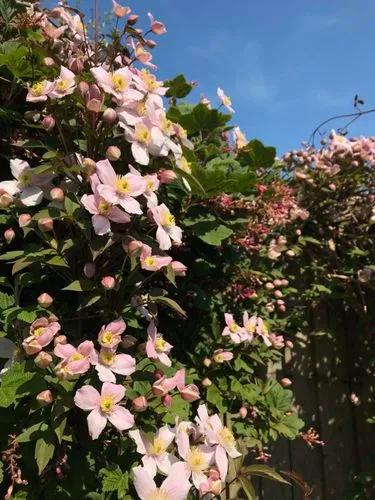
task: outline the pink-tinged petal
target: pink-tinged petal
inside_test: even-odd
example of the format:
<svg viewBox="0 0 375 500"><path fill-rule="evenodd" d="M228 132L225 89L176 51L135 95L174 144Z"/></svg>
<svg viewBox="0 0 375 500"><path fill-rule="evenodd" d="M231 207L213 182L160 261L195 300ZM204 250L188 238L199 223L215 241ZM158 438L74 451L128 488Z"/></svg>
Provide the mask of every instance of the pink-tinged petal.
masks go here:
<svg viewBox="0 0 375 500"><path fill-rule="evenodd" d="M141 254L141 260L144 260L148 257L152 255L152 250L150 246L146 244L143 244Z"/></svg>
<svg viewBox="0 0 375 500"><path fill-rule="evenodd" d="M171 360L166 353L158 353L158 358L161 363L168 367L170 367L172 363Z"/></svg>
<svg viewBox="0 0 375 500"><path fill-rule="evenodd" d="M168 425L165 425L158 430L156 434L158 438L159 438L169 446L172 442L175 436L175 434Z"/></svg>
<svg viewBox="0 0 375 500"><path fill-rule="evenodd" d="M113 399L113 403L117 403L123 399L125 394L125 387L121 385L105 382L102 387L101 394L103 396L111 396Z"/></svg>
<svg viewBox="0 0 375 500"><path fill-rule="evenodd" d="M131 356L126 354L118 354L115 358L112 368L113 372L114 372L121 375L127 376L135 372L136 363L135 359Z"/></svg>
<svg viewBox="0 0 375 500"><path fill-rule="evenodd" d="M167 250L171 248L172 244L171 245L171 240L168 234L163 227L159 226L156 233L156 238L158 242L161 249L163 250Z"/></svg>
<svg viewBox="0 0 375 500"><path fill-rule="evenodd" d="M96 163L96 172L99 178L103 184L110 185L114 185L116 181L117 177L115 172L110 162L106 159L107 160L102 160Z"/></svg>
<svg viewBox="0 0 375 500"><path fill-rule="evenodd" d="M99 380L103 382L107 382L116 383L116 378L115 376L109 368L100 364L96 364L95 367L96 372L97 370Z"/></svg>
<svg viewBox="0 0 375 500"><path fill-rule="evenodd" d="M158 358L158 354L155 349L153 342L150 340L149 339L146 343L146 351L147 357L151 358L152 359L156 359Z"/></svg>
<svg viewBox="0 0 375 500"><path fill-rule="evenodd" d="M151 494L157 490L156 484L153 479L145 468L140 466L133 468L133 478L134 486L140 499L141 500L146 500L150 498Z"/></svg>
<svg viewBox="0 0 375 500"><path fill-rule="evenodd" d="M88 340L83 342L78 346L77 351L84 356L87 357L92 353L94 349L94 345L92 341L88 341Z"/></svg>
<svg viewBox="0 0 375 500"><path fill-rule="evenodd" d="M129 215L122 211L121 209L117 207L113 207L109 213L108 215L108 219L114 222L119 223L129 223L131 219L130 219Z"/></svg>
<svg viewBox="0 0 375 500"><path fill-rule="evenodd" d="M121 431L129 429L134 426L134 417L128 409L121 407L123 406L116 405L113 410L109 415L108 413L108 419L117 429Z"/></svg>
<svg viewBox="0 0 375 500"><path fill-rule="evenodd" d="M142 457L142 462L144 467L152 478L154 478L157 473L157 467L155 457L146 455Z"/></svg>
<svg viewBox="0 0 375 500"><path fill-rule="evenodd" d="M54 336L52 332L46 329L48 331L46 331L36 339L38 343L41 347L44 347L50 344L50 343L53 339Z"/></svg>
<svg viewBox="0 0 375 500"><path fill-rule="evenodd" d="M26 206L33 206L37 205L42 202L43 196L43 190L36 186L25 187L21 192L20 197L21 202Z"/></svg>
<svg viewBox="0 0 375 500"><path fill-rule="evenodd" d="M169 472L172 465L178 461L178 460L175 456L170 453L165 453L156 457L155 456L155 461L158 468L162 473L167 475Z"/></svg>
<svg viewBox="0 0 375 500"><path fill-rule="evenodd" d="M110 185L106 185L102 184L97 187L97 191L99 195L103 198L109 203L113 204L117 204L119 201L119 197L114 187Z"/></svg>
<svg viewBox="0 0 375 500"><path fill-rule="evenodd" d="M57 344L54 349L54 354L59 357L63 359L67 359L71 356L76 352L76 350L74 346L70 344Z"/></svg>
<svg viewBox="0 0 375 500"><path fill-rule="evenodd" d="M144 193L147 187L147 184L145 178L140 175L130 173L125 176L129 183L131 188L131 197L135 197L139 196Z"/></svg>
<svg viewBox="0 0 375 500"><path fill-rule="evenodd" d="M139 203L136 199L133 198L128 196L128 197L121 198L117 201L125 211L131 214L142 214L142 210Z"/></svg>
<svg viewBox="0 0 375 500"><path fill-rule="evenodd" d="M144 145L140 144L137 142L133 142L131 149L134 158L139 164L144 165L148 165L149 163L149 155L147 149Z"/></svg>
<svg viewBox="0 0 375 500"><path fill-rule="evenodd" d="M160 269L167 266L172 262L172 258L170 257L165 257L155 256L155 258L158 269Z"/></svg>
<svg viewBox="0 0 375 500"><path fill-rule="evenodd" d="M143 455L147 454L147 448L150 444L150 443L146 435L142 432L137 429L129 431L129 436L135 443L137 447L137 452Z"/></svg>
<svg viewBox="0 0 375 500"><path fill-rule="evenodd" d="M74 401L77 407L81 408L83 410L88 411L98 407L100 398L99 392L93 387L89 385L87 385L77 390L74 397Z"/></svg>
<svg viewBox="0 0 375 500"><path fill-rule="evenodd" d="M185 369L181 369L177 371L173 377L174 382L176 387L180 387L185 385Z"/></svg>
<svg viewBox="0 0 375 500"><path fill-rule="evenodd" d="M97 439L106 426L107 421L106 417L102 415L100 411L96 408L95 409L91 411L87 418L89 434L93 440Z"/></svg>
<svg viewBox="0 0 375 500"><path fill-rule="evenodd" d="M228 469L228 460L227 455L223 447L219 445L216 448L215 454L215 458L216 464L219 470L221 478L224 482L226 477Z"/></svg>
<svg viewBox="0 0 375 500"><path fill-rule="evenodd" d="M98 214L98 208L95 200L95 196L93 195L85 195L87 194L83 195L80 201L87 211L88 211L92 214Z"/></svg>
<svg viewBox="0 0 375 500"><path fill-rule="evenodd" d="M93 215L92 218L92 223L95 233L100 236L108 233L111 229L110 222L108 218L104 216L100 215Z"/></svg>
<svg viewBox="0 0 375 500"><path fill-rule="evenodd" d="M201 484L206 482L207 480L207 479L206 475L202 472L198 472L192 471L192 482L198 491Z"/></svg>
<svg viewBox="0 0 375 500"><path fill-rule="evenodd" d="M18 179L20 175L26 168L30 168L29 164L25 161L20 159L11 159L10 162L10 167L12 174L15 179Z"/></svg>
<svg viewBox="0 0 375 500"><path fill-rule="evenodd" d="M109 73L102 67L98 67L94 68L91 68L91 72L95 79L98 85L103 88L106 92L111 93L112 93L113 89L113 84L110 73Z"/></svg>
<svg viewBox="0 0 375 500"><path fill-rule="evenodd" d="M19 193L20 191L19 187L18 186L18 182L13 180L9 181L4 181L0 182L0 192L3 191L12 196L13 196Z"/></svg>
<svg viewBox="0 0 375 500"><path fill-rule="evenodd" d="M60 332L61 326L58 322L51 322L53 323L49 323L48 326L49 331L54 335L56 335L56 334L59 330Z"/></svg>
<svg viewBox="0 0 375 500"><path fill-rule="evenodd" d="M113 334L120 335L126 330L126 324L124 320L123 319L120 319L116 320L107 325L106 330L108 330L112 332Z"/></svg>
<svg viewBox="0 0 375 500"><path fill-rule="evenodd" d="M68 362L67 366L69 370L72 374L83 374L87 372L90 368L90 363L88 359L82 359L80 360L72 361Z"/></svg>
<svg viewBox="0 0 375 500"><path fill-rule="evenodd" d="M177 243L181 243L182 237L182 230L180 227L176 226L175 226L171 228L169 233L171 238Z"/></svg>
<svg viewBox="0 0 375 500"><path fill-rule="evenodd" d="M177 462L171 466L168 477L164 481L161 486L161 491L165 492L168 496L167 495L168 500L185 500L191 487L191 485L188 479L190 474L184 463L185 462Z"/></svg>
<svg viewBox="0 0 375 500"><path fill-rule="evenodd" d="M191 422L181 422L178 426L176 431L176 435L175 439L179 455L186 460L190 447L189 433L187 432L191 429L193 425Z"/></svg>
<svg viewBox="0 0 375 500"><path fill-rule="evenodd" d="M224 315L225 321L228 326L231 326L234 322L233 315L231 314L225 313Z"/></svg>

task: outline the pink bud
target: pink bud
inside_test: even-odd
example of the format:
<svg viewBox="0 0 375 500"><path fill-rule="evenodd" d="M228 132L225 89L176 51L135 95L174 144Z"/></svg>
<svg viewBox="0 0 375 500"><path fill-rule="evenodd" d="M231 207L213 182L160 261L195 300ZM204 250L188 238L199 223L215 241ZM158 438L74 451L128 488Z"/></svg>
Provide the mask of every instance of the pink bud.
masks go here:
<svg viewBox="0 0 375 500"><path fill-rule="evenodd" d="M59 344L65 345L66 343L67 345L67 337L64 335L59 335L54 338L53 342L55 346Z"/></svg>
<svg viewBox="0 0 375 500"><path fill-rule="evenodd" d="M34 360L36 365L40 368L44 369L48 367L52 362L52 356L48 353L44 351L40 351Z"/></svg>
<svg viewBox="0 0 375 500"><path fill-rule="evenodd" d="M186 274L187 268L185 265L178 261L172 261L171 266L176 276L185 276Z"/></svg>
<svg viewBox="0 0 375 500"><path fill-rule="evenodd" d="M269 282L268 282L264 285L267 290L273 290L275 287L273 283Z"/></svg>
<svg viewBox="0 0 375 500"><path fill-rule="evenodd" d="M295 233L297 236L301 236L302 232L300 229L296 229Z"/></svg>
<svg viewBox="0 0 375 500"><path fill-rule="evenodd" d="M40 406L44 406L48 405L52 403L54 399L52 394L50 390L45 390L41 392L36 396L36 399Z"/></svg>
<svg viewBox="0 0 375 500"><path fill-rule="evenodd" d="M124 17L130 14L131 10L129 7L122 6L119 4L114 0L112 0L112 10L115 15L120 18L120 17Z"/></svg>
<svg viewBox="0 0 375 500"><path fill-rule="evenodd" d="M159 380L164 377L164 373L163 371L159 369L155 369L153 373L153 375L155 379L155 380Z"/></svg>
<svg viewBox="0 0 375 500"><path fill-rule="evenodd" d="M174 181L177 177L176 173L172 170L159 170L158 173L158 177L161 184L168 184Z"/></svg>
<svg viewBox="0 0 375 500"><path fill-rule="evenodd" d="M44 59L43 57L43 62L46 66L51 67L51 66L55 66L56 64L53 58L49 57L45 57Z"/></svg>
<svg viewBox="0 0 375 500"><path fill-rule="evenodd" d="M289 349L293 349L294 345L292 341L288 340L287 340L285 344L287 348L288 347Z"/></svg>
<svg viewBox="0 0 375 500"><path fill-rule="evenodd" d="M276 286L274 287L278 287L282 286L282 280L278 279L275 279L273 282L273 284Z"/></svg>
<svg viewBox="0 0 375 500"><path fill-rule="evenodd" d="M42 218L38 220L38 228L43 232L48 232L53 231L53 220L50 218Z"/></svg>
<svg viewBox="0 0 375 500"><path fill-rule="evenodd" d="M276 298L281 298L283 295L281 291L282 290L275 290L273 293L273 294L275 297Z"/></svg>
<svg viewBox="0 0 375 500"><path fill-rule="evenodd" d="M295 252L292 250L288 250L287 249L286 254L288 257L293 257L295 256Z"/></svg>
<svg viewBox="0 0 375 500"><path fill-rule="evenodd" d="M57 187L55 187L51 189L50 194L52 200L61 202L64 200L65 196L64 192L61 188Z"/></svg>
<svg viewBox="0 0 375 500"><path fill-rule="evenodd" d="M350 399L353 405L355 406L359 406L360 404L360 400L358 396L354 393L353 392L350 396Z"/></svg>
<svg viewBox="0 0 375 500"><path fill-rule="evenodd" d="M239 411L239 412L240 415L242 419L246 418L248 411L246 407L244 406L242 406Z"/></svg>
<svg viewBox="0 0 375 500"><path fill-rule="evenodd" d="M156 47L157 43L153 40L150 39L146 40L146 44L148 48L152 49Z"/></svg>
<svg viewBox="0 0 375 500"><path fill-rule="evenodd" d="M138 412L142 412L146 410L148 406L148 404L146 398L143 396L138 396L140 397L136 397L132 402L132 407L134 411Z"/></svg>
<svg viewBox="0 0 375 500"><path fill-rule="evenodd" d="M166 394L166 395L162 397L162 403L166 408L170 408L172 405L173 401L172 397L168 394Z"/></svg>
<svg viewBox="0 0 375 500"><path fill-rule="evenodd" d="M16 235L13 229L11 228L10 228L4 231L4 238L7 244L10 244L14 239Z"/></svg>
<svg viewBox="0 0 375 500"><path fill-rule="evenodd" d="M102 116L103 120L106 124L114 124L116 121L117 123L117 115L116 111L112 108L107 108L104 112Z"/></svg>
<svg viewBox="0 0 375 500"><path fill-rule="evenodd" d="M109 146L106 151L106 158L111 161L117 161L121 156L121 150L116 146Z"/></svg>
<svg viewBox="0 0 375 500"><path fill-rule="evenodd" d="M110 276L106 276L102 278L101 283L104 289L105 288L106 290L110 290L114 288L116 284L116 281L114 277Z"/></svg>
<svg viewBox="0 0 375 500"><path fill-rule="evenodd" d="M85 276L90 279L94 277L96 272L96 266L94 263L90 262L89 262L85 264L83 270Z"/></svg>
<svg viewBox="0 0 375 500"><path fill-rule="evenodd" d="M129 16L127 22L130 25L135 25L137 23L139 16L135 14L133 14Z"/></svg>
<svg viewBox="0 0 375 500"><path fill-rule="evenodd" d="M132 240L128 243L123 242L123 247L125 251L129 254L130 257L135 257L139 256L141 252L143 247L143 243L141 241L137 240Z"/></svg>
<svg viewBox="0 0 375 500"><path fill-rule="evenodd" d="M204 366L209 367L211 366L212 362L212 360L208 358L205 358L203 361Z"/></svg>
<svg viewBox="0 0 375 500"><path fill-rule="evenodd" d="M47 308L53 303L53 298L47 293L42 293L38 298L37 300L40 305Z"/></svg>
<svg viewBox="0 0 375 500"><path fill-rule="evenodd" d="M89 90L89 84L85 81L81 81L78 85L78 89L82 96L85 96L86 94Z"/></svg>
<svg viewBox="0 0 375 500"><path fill-rule="evenodd" d="M208 378L206 378L202 380L202 384L204 387L208 387L212 385L212 381Z"/></svg>
<svg viewBox="0 0 375 500"><path fill-rule="evenodd" d="M282 304L278 306L278 308L281 312L285 312L286 310L286 306L283 304Z"/></svg>
<svg viewBox="0 0 375 500"><path fill-rule="evenodd" d="M280 384L285 388L291 386L292 384L291 380L288 378L284 378L280 380Z"/></svg>
<svg viewBox="0 0 375 500"><path fill-rule="evenodd" d="M179 388L180 395L183 400L190 402L196 401L196 400L200 399L200 396L199 389L196 385L192 384L189 384L189 385Z"/></svg>
<svg viewBox="0 0 375 500"><path fill-rule="evenodd" d="M20 228L25 227L29 225L32 219L31 215L26 213L22 214L19 215L18 221Z"/></svg>
<svg viewBox="0 0 375 500"><path fill-rule="evenodd" d="M283 279L281 280L282 286L287 286L289 285L289 281L287 279Z"/></svg>
<svg viewBox="0 0 375 500"><path fill-rule="evenodd" d="M336 185L333 183L329 184L328 186L330 190L335 191L336 189Z"/></svg>
<svg viewBox="0 0 375 500"><path fill-rule="evenodd" d="M77 74L81 73L84 68L84 60L80 57L73 57L75 58L70 58L68 61L68 67L73 73Z"/></svg>
<svg viewBox="0 0 375 500"><path fill-rule="evenodd" d="M166 33L166 29L164 24L161 22L154 19L151 13L148 13L148 17L150 18L150 28L153 33L157 35L162 35Z"/></svg>
<svg viewBox="0 0 375 500"><path fill-rule="evenodd" d="M56 123L54 118L52 115L48 115L44 117L42 121L42 127L46 130L48 131L54 128Z"/></svg>
<svg viewBox="0 0 375 500"><path fill-rule="evenodd" d="M8 208L13 202L14 201L12 196L7 193L3 192L2 194L0 191L0 208Z"/></svg>

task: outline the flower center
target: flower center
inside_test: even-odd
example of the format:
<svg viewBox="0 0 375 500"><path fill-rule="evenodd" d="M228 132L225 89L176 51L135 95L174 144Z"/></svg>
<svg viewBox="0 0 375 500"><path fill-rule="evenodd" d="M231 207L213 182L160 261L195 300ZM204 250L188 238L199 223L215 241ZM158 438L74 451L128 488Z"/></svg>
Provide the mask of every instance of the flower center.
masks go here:
<svg viewBox="0 0 375 500"><path fill-rule="evenodd" d="M113 409L114 405L113 397L111 396L102 396L100 400L100 408L103 413L107 413L111 411Z"/></svg>
<svg viewBox="0 0 375 500"><path fill-rule="evenodd" d="M65 79L61 79L57 81L55 85L55 89L59 92L63 92L67 90L69 86L69 81Z"/></svg>
<svg viewBox="0 0 375 500"><path fill-rule="evenodd" d="M40 327L36 328L33 332L33 336L36 338L40 337L43 333L44 327Z"/></svg>
<svg viewBox="0 0 375 500"><path fill-rule="evenodd" d="M222 354L221 353L217 353L219 354L214 355L214 360L218 363L222 363L224 360L224 358Z"/></svg>
<svg viewBox="0 0 375 500"><path fill-rule="evenodd" d="M136 111L139 116L144 116L146 113L146 105L144 101L141 101L137 103L136 107Z"/></svg>
<svg viewBox="0 0 375 500"><path fill-rule="evenodd" d="M255 325L253 323L249 322L248 322L246 326L246 328L247 332L251 334L255 332Z"/></svg>
<svg viewBox="0 0 375 500"><path fill-rule="evenodd" d="M231 333L235 333L238 332L239 328L238 324L234 322L229 326L229 329Z"/></svg>
<svg viewBox="0 0 375 500"><path fill-rule="evenodd" d="M112 81L114 89L117 91L123 92L127 88L128 84L124 77L118 74L113 74L112 77Z"/></svg>
<svg viewBox="0 0 375 500"><path fill-rule="evenodd" d="M116 183L116 189L117 193L121 194L125 194L129 193L129 188L130 188L128 180L124 177L126 176L121 176L117 178Z"/></svg>
<svg viewBox="0 0 375 500"><path fill-rule="evenodd" d="M203 453L196 448L192 448L189 452L187 456L187 460L186 460L192 471L196 472L200 472L206 468L206 461L204 456Z"/></svg>
<svg viewBox="0 0 375 500"><path fill-rule="evenodd" d="M163 226L175 226L175 218L172 214L168 213L170 214L166 214L163 218Z"/></svg>
<svg viewBox="0 0 375 500"><path fill-rule="evenodd" d="M149 191L154 191L155 188L154 183L152 179L148 179L146 183L146 189Z"/></svg>
<svg viewBox="0 0 375 500"><path fill-rule="evenodd" d="M155 490L149 493L147 497L145 497L145 500L170 500L170 496L165 492L158 488L155 489Z"/></svg>
<svg viewBox="0 0 375 500"><path fill-rule="evenodd" d="M104 333L103 331L102 337L101 339L102 343L106 344L110 344L113 340L113 333L110 331L105 331Z"/></svg>
<svg viewBox="0 0 375 500"><path fill-rule="evenodd" d="M167 448L167 444L160 438L155 438L152 445L150 450L150 454L154 456L159 456L165 452Z"/></svg>
<svg viewBox="0 0 375 500"><path fill-rule="evenodd" d="M151 256L147 256L149 257L146 257L144 261L146 265L150 266L154 266L155 264L155 258Z"/></svg>
<svg viewBox="0 0 375 500"><path fill-rule="evenodd" d="M23 171L20 175L18 180L21 185L24 186L30 186L32 182L32 177L30 173L26 171Z"/></svg>
<svg viewBox="0 0 375 500"><path fill-rule="evenodd" d="M152 92L158 89L160 87L159 86L156 80L155 76L150 73L146 71L143 71L142 78L146 86L148 91Z"/></svg>
<svg viewBox="0 0 375 500"><path fill-rule="evenodd" d="M110 212L111 208L111 204L110 204L106 201L104 199L100 199L98 206L98 210L101 215L106 215Z"/></svg>
<svg viewBox="0 0 375 500"><path fill-rule="evenodd" d="M166 342L161 335L157 335L154 345L156 351L159 352L165 352L166 350Z"/></svg>
<svg viewBox="0 0 375 500"><path fill-rule="evenodd" d="M115 353L111 351L105 350L101 350L99 357L101 364L103 364L107 366L111 366L113 364L115 357Z"/></svg>
<svg viewBox="0 0 375 500"><path fill-rule="evenodd" d="M232 104L231 100L228 96L224 95L222 99L224 105L226 106L230 106Z"/></svg>
<svg viewBox="0 0 375 500"><path fill-rule="evenodd" d="M227 427L223 427L219 432L218 435L220 444L224 446L225 447L234 447L235 443L235 441L234 437L232 433Z"/></svg>
<svg viewBox="0 0 375 500"><path fill-rule="evenodd" d="M31 87L31 91L34 96L39 96L43 95L44 91L44 84L41 82L37 83L36 83Z"/></svg>
<svg viewBox="0 0 375 500"><path fill-rule="evenodd" d="M78 361L84 359L84 357L81 353L77 352L76 352L70 357L70 361Z"/></svg>
<svg viewBox="0 0 375 500"><path fill-rule="evenodd" d="M165 133L169 135L173 133L174 131L173 124L171 121L164 117L161 121L161 128Z"/></svg>
<svg viewBox="0 0 375 500"><path fill-rule="evenodd" d="M148 143L151 137L150 132L147 127L141 126L136 129L135 134L136 140L141 143Z"/></svg>

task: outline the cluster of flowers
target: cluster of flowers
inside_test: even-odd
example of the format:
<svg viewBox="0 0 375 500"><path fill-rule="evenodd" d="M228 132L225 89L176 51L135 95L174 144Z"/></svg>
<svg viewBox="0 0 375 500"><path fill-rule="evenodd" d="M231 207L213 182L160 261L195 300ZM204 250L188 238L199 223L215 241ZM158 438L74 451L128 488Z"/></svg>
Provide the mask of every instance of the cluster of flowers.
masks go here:
<svg viewBox="0 0 375 500"><path fill-rule="evenodd" d="M234 319L232 314L225 313L224 317L226 325L222 332L222 336L229 337L232 343L237 344L246 342L250 343L257 338L262 340L267 347L273 346L274 348L279 349L283 348L285 344L284 339L282 335L277 335L273 333L269 333L268 329L265 323L261 318L254 315L250 317L246 310L243 315L243 326L239 325Z"/></svg>
<svg viewBox="0 0 375 500"><path fill-rule="evenodd" d="M134 485L141 500L146 500L152 498L175 500L186 498L191 487L190 479L201 496L208 499L216 498L222 491L228 470L228 456L235 459L242 454L237 450L235 439L231 431L223 425L217 414L209 415L205 405L199 405L195 422L187 421L177 422L175 428L165 426L159 429L153 436L147 435L138 430L129 431L129 435L137 445L137 451L142 457L142 466L134 467ZM155 483L154 478L158 472L168 476L158 489ZM174 454L171 450L174 442Z"/></svg>

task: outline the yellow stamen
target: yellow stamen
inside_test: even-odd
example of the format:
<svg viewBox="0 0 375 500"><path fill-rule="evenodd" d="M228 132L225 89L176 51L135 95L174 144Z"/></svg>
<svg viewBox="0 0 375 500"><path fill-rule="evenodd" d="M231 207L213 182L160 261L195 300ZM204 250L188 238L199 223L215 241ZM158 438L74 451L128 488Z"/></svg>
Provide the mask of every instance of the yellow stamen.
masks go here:
<svg viewBox="0 0 375 500"><path fill-rule="evenodd" d="M111 204L110 204L103 199L100 199L98 206L98 210L101 215L107 215L110 211L112 207Z"/></svg>
<svg viewBox="0 0 375 500"><path fill-rule="evenodd" d="M167 444L160 438L155 438L152 445L150 449L150 455L158 456L164 453L166 453L165 452L167 448Z"/></svg>
<svg viewBox="0 0 375 500"><path fill-rule="evenodd" d="M118 74L114 73L116 74L112 74L112 80L115 91L119 92L123 92L128 87L128 83L127 81L122 75Z"/></svg>
<svg viewBox="0 0 375 500"><path fill-rule="evenodd" d="M107 366L111 366L113 363L115 359L115 353L111 351L107 351L103 350L100 353L99 358L101 363Z"/></svg>
<svg viewBox="0 0 375 500"><path fill-rule="evenodd" d="M111 396L102 396L100 400L100 408L102 412L106 413L110 412L113 408L114 404L113 397Z"/></svg>
<svg viewBox="0 0 375 500"><path fill-rule="evenodd" d="M38 83L34 83L36 84L32 85L31 89L30 89L33 95L38 97L44 94L44 84L41 82Z"/></svg>
<svg viewBox="0 0 375 500"><path fill-rule="evenodd" d="M234 321L229 327L230 332L233 333L237 333L239 329L239 327Z"/></svg>
<svg viewBox="0 0 375 500"><path fill-rule="evenodd" d="M146 257L144 261L147 266L154 266L156 262L155 263L155 258L151 256L147 256L149 257Z"/></svg>
<svg viewBox="0 0 375 500"><path fill-rule="evenodd" d="M33 332L33 336L36 338L40 337L43 333L44 327L40 327L36 328Z"/></svg>
<svg viewBox="0 0 375 500"><path fill-rule="evenodd" d="M117 193L122 194L128 194L130 189L129 183L125 176L119 176L116 181L116 189Z"/></svg>
<svg viewBox="0 0 375 500"><path fill-rule="evenodd" d="M84 357L81 353L77 352L75 353L70 357L70 361L78 361L84 359Z"/></svg>
<svg viewBox="0 0 375 500"><path fill-rule="evenodd" d="M235 439L232 433L227 427L223 427L219 432L218 434L220 445L221 443L224 447L228 447L231 448L235 446Z"/></svg>
<svg viewBox="0 0 375 500"><path fill-rule="evenodd" d="M161 335L157 335L157 337L154 344L155 350L158 352L164 352L166 349L166 342Z"/></svg>
<svg viewBox="0 0 375 500"><path fill-rule="evenodd" d="M69 81L65 79L60 79L56 82L55 87L55 89L59 92L64 92L68 89L69 85Z"/></svg>
<svg viewBox="0 0 375 500"><path fill-rule="evenodd" d="M141 125L136 129L135 134L136 140L141 143L147 143L150 141L151 135L149 129Z"/></svg>
<svg viewBox="0 0 375 500"><path fill-rule="evenodd" d="M202 452L197 448L192 448L188 453L187 458L186 460L192 471L196 472L200 472L206 468L206 461L204 456Z"/></svg>
<svg viewBox="0 0 375 500"><path fill-rule="evenodd" d="M110 331L104 331L101 337L101 342L104 344L111 344L113 340L113 333Z"/></svg>

